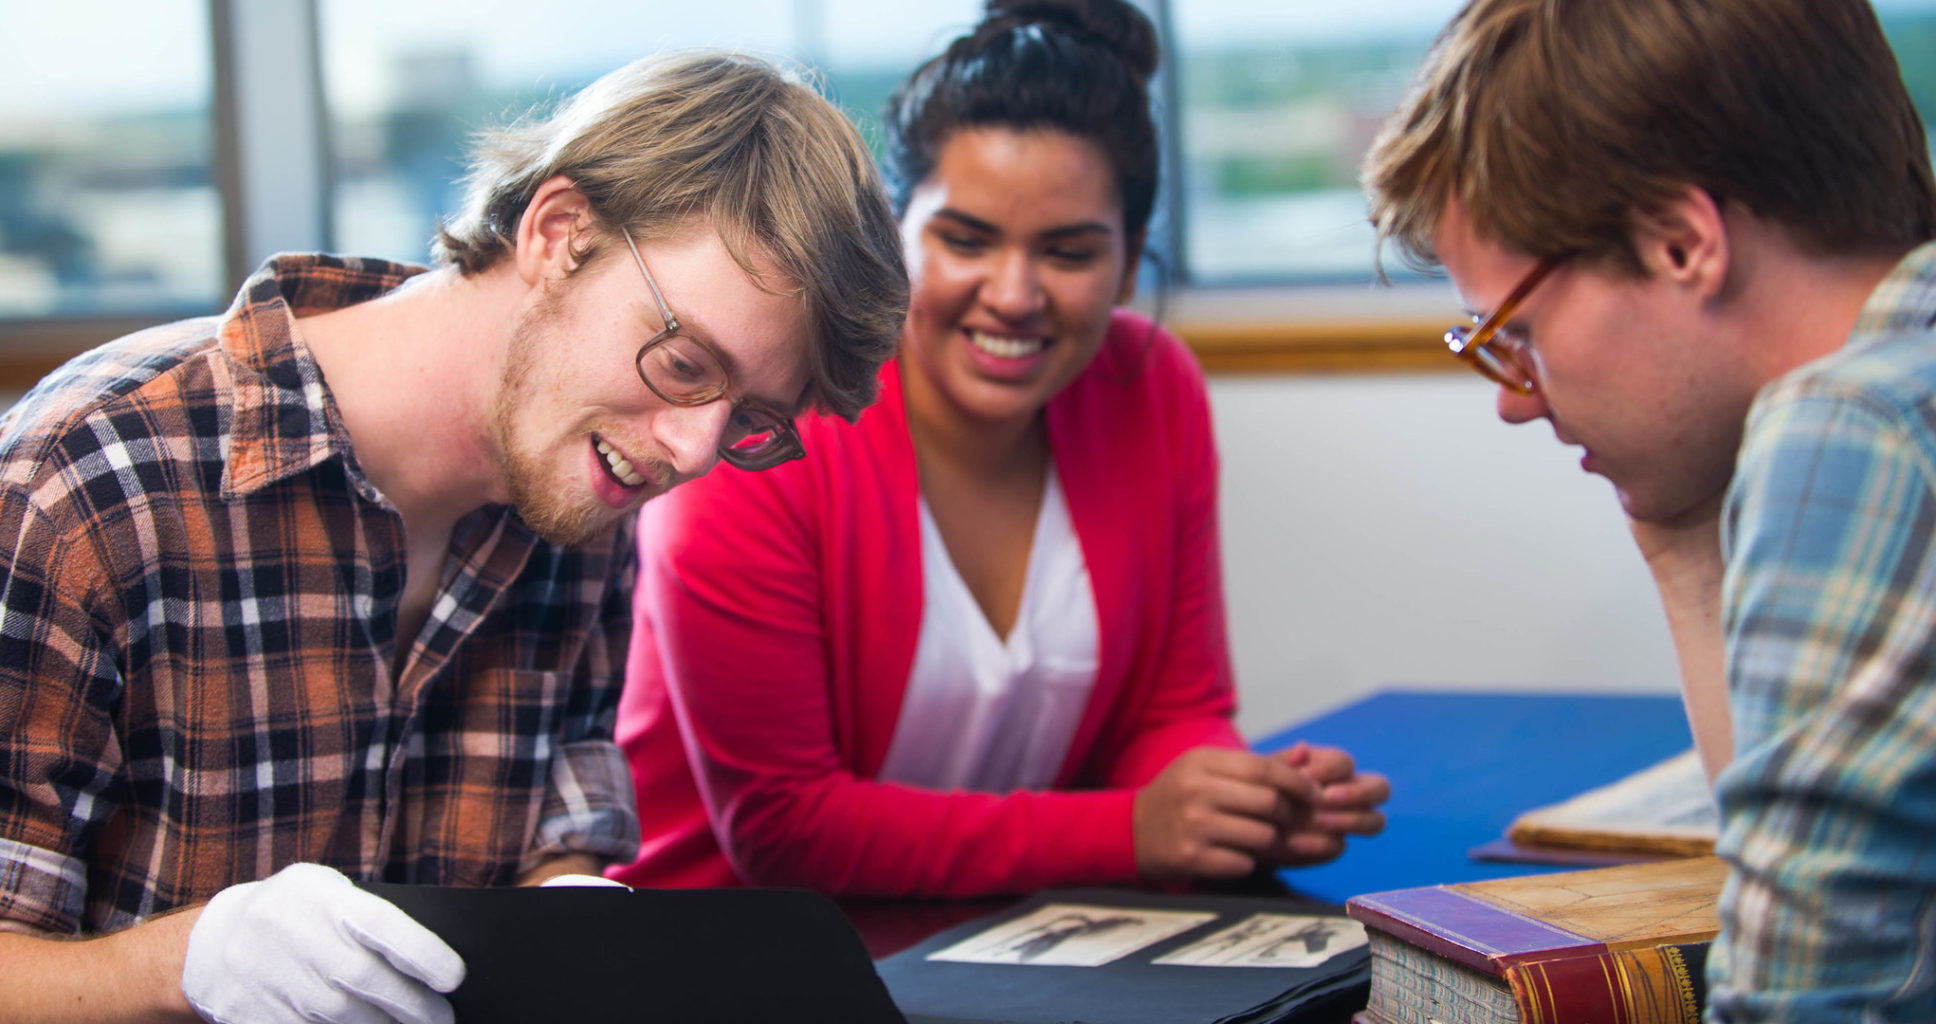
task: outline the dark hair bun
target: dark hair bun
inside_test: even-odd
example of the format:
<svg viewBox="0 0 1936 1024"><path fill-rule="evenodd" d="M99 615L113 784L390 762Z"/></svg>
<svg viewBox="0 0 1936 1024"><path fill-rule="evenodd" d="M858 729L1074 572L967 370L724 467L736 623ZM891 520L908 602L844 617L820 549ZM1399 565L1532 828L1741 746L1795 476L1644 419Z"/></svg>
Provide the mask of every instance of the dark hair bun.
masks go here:
<svg viewBox="0 0 1936 1024"><path fill-rule="evenodd" d="M984 19L976 34L985 37L993 33L1033 24L1074 38L1092 41L1116 53L1135 77L1146 84L1158 65L1159 45L1154 27L1143 13L1125 0L988 0Z"/></svg>
<svg viewBox="0 0 1936 1024"><path fill-rule="evenodd" d="M1152 214L1161 160L1147 89L1158 60L1158 41L1149 19L1125 0L986 0L985 19L970 33L956 38L897 87L886 104L881 164L897 217L905 213L914 189L934 172L942 147L955 132L974 128L1059 131L1094 144L1113 169L1126 235L1141 239Z"/></svg>

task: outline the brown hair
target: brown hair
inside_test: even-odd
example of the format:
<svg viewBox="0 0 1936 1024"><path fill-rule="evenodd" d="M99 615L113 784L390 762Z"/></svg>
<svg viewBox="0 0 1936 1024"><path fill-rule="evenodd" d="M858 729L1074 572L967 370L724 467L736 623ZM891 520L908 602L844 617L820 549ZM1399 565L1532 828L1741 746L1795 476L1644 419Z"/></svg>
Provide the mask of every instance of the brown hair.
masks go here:
<svg viewBox="0 0 1936 1024"><path fill-rule="evenodd" d="M546 118L530 118L479 137L472 160L463 210L437 232L435 261L473 275L502 261L512 251L517 225L538 186L555 175L566 175L588 200L608 245L622 226L641 239L669 236L700 216L709 222L740 266L759 279L752 256L756 250L803 294L813 334L808 405L852 419L876 397L878 368L893 352L909 298L898 230L869 152L851 124L813 88L771 64L745 55L700 51L643 59L601 77ZM580 269L599 256L594 241L580 253Z"/></svg>
<svg viewBox="0 0 1936 1024"><path fill-rule="evenodd" d="M1630 234L1637 220L1659 209L1690 184L1787 228L1794 242L1815 255L1855 255L1908 247L1936 236L1936 191L1924 129L1868 0L1470 0L1439 37L1407 96L1383 128L1364 164L1363 180L1380 239L1395 238L1409 263L1436 264L1432 238L1448 200L1458 198L1480 237L1536 258L1571 254L1637 275L1642 271Z"/></svg>

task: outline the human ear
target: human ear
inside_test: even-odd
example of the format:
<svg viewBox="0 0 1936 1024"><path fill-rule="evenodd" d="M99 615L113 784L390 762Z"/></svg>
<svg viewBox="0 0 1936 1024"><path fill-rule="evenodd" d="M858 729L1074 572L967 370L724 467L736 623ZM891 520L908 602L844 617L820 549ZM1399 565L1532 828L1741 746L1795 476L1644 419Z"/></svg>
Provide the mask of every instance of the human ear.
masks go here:
<svg viewBox="0 0 1936 1024"><path fill-rule="evenodd" d="M568 177L556 174L538 185L519 222L515 239L514 262L519 276L528 284L534 286L548 278L562 278L576 268L577 262L573 241L578 232L591 228L592 220L589 202Z"/></svg>
<svg viewBox="0 0 1936 1024"><path fill-rule="evenodd" d="M1142 231L1127 239L1125 251L1125 263L1114 304L1123 305L1133 300L1137 287L1139 270L1146 236Z"/></svg>
<svg viewBox="0 0 1936 1024"><path fill-rule="evenodd" d="M1637 216L1633 233L1635 250L1647 275L1685 286L1703 300L1719 295L1726 282L1733 254L1721 204L1704 189L1688 185L1674 198L1656 210Z"/></svg>

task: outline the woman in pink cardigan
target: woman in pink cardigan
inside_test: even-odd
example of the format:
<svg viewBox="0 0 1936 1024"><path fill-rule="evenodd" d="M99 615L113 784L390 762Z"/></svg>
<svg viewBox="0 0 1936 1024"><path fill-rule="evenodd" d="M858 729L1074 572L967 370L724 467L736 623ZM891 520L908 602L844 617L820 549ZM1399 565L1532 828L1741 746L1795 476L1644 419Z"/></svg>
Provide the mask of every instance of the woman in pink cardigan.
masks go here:
<svg viewBox="0 0 1936 1024"><path fill-rule="evenodd" d="M887 173L907 244L914 295L898 358L883 369L881 401L853 424L821 417L798 424L808 458L757 474L723 467L650 503L641 514L637 622L617 733L632 760L644 837L638 860L609 874L635 886L794 885L845 895L960 897L1071 885L1224 878L1337 856L1347 835L1378 832L1388 785L1337 750L1301 745L1275 757L1249 753L1235 731L1218 549L1215 451L1202 372L1176 338L1115 305L1129 298L1155 193L1158 149L1144 89L1157 61L1154 32L1123 0L993 0L982 24L918 70L889 103Z"/></svg>

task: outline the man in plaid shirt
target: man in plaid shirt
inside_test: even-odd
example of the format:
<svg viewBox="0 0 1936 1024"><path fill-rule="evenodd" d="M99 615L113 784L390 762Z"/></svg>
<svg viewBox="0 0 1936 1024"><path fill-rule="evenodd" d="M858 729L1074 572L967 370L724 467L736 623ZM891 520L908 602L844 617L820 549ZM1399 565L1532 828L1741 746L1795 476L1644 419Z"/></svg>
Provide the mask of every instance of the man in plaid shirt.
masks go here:
<svg viewBox="0 0 1936 1024"><path fill-rule="evenodd" d="M279 255L248 281L227 314L152 329L105 345L51 374L0 422L0 965L0 1015L10 1020L445 1021L464 965L438 938L349 879L479 886L536 883L636 853L632 780L611 735L630 621L630 515L648 498L725 460L749 472L803 455L791 417L810 407L852 418L867 404L904 316L907 286L895 225L866 150L850 125L812 90L759 60L700 53L644 61L604 76L547 119L524 122L480 142L465 210L440 232L436 270L328 256Z"/></svg>
<svg viewBox="0 0 1936 1024"><path fill-rule="evenodd" d="M1583 447L1582 468L1610 479L1661 592L1682 668L1684 697L1723 812L1719 851L1732 865L1709 963L1709 1020L1936 1021L1936 515L1936 195L1924 129L1868 0L1474 0L1456 16L1367 160L1365 176L1376 226L1420 263L1441 263L1478 317L1446 334L1453 351L1499 385L1498 412L1509 423L1547 419L1561 442Z"/></svg>

